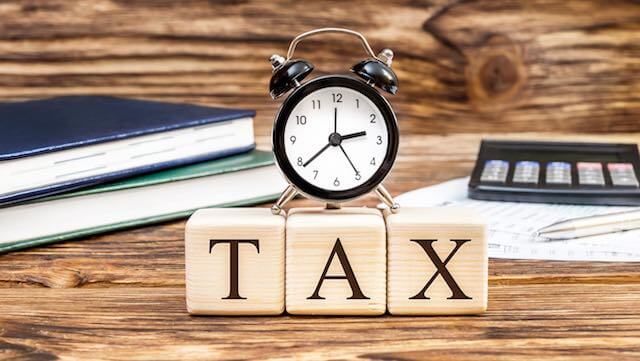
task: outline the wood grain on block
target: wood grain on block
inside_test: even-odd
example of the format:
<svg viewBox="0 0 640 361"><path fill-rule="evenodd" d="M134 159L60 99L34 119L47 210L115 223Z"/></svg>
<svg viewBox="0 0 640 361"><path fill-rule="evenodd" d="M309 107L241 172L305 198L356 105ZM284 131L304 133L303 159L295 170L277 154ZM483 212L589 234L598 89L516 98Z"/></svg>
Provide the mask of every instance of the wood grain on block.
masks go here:
<svg viewBox="0 0 640 361"><path fill-rule="evenodd" d="M300 208L290 210L287 220L286 235L287 239L286 252L286 310L292 314L333 315L382 315L386 309L386 238L384 220L379 210L365 208L347 208L330 210L319 208Z"/></svg>
<svg viewBox="0 0 640 361"><path fill-rule="evenodd" d="M202 209L193 214L187 223L185 233L186 296L188 312L194 314L229 315L276 315L284 312L284 252L285 220L283 216L272 215L270 209L240 208L227 208L225 209Z"/></svg>
<svg viewBox="0 0 640 361"><path fill-rule="evenodd" d="M385 213L388 238L388 288L387 300L389 312L396 315L416 315L471 314L484 312L487 308L488 268L486 233L486 227L483 219L470 210L455 208L402 208L395 214Z"/></svg>

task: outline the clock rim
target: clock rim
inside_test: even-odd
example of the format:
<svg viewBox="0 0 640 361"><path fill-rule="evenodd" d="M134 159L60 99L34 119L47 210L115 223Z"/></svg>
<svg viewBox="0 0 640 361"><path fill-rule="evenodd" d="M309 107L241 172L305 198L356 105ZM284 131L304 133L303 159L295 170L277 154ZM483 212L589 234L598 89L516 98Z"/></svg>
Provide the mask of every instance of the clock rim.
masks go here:
<svg viewBox="0 0 640 361"><path fill-rule="evenodd" d="M341 202L353 199L370 192L383 182L390 171L396 159L399 143L399 134L396 117L391 106L385 98L376 91L373 87L362 81L349 76L335 75L329 75L316 78L296 88L292 94L285 99L276 116L272 134L272 145L277 165L285 179L301 193L308 197L320 200ZM357 91L370 100L378 107L387 127L387 149L383 162L373 175L365 182L355 187L344 190L329 190L318 187L307 181L299 175L286 157L284 133L288 118L295 106L308 95L317 90L334 86L347 88Z"/></svg>

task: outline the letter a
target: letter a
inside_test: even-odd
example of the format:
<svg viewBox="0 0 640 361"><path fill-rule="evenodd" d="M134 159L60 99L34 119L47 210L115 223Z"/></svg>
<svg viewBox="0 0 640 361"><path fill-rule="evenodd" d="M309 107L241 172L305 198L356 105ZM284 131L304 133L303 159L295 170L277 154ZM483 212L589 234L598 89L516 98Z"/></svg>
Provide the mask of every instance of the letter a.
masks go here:
<svg viewBox="0 0 640 361"><path fill-rule="evenodd" d="M352 296L346 299L370 299L364 295L361 290L354 274L351 266L339 238L338 238L335 243L332 251L313 295L306 299L326 299L318 294L325 279L346 279L349 283L352 292ZM345 274L344 276L327 276L327 273L330 266L335 255L337 255Z"/></svg>

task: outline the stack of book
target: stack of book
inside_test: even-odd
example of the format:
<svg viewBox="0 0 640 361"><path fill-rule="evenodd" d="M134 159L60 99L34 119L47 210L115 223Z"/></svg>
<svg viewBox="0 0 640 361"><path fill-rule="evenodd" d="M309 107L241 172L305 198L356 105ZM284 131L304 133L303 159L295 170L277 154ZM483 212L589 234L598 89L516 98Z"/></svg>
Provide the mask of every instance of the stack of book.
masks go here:
<svg viewBox="0 0 640 361"><path fill-rule="evenodd" d="M237 206L266 202L276 198L285 185L270 152L256 150L253 129L253 110L228 109L97 96L72 96L0 105L0 230L0 253L130 227L185 217L199 208Z"/></svg>

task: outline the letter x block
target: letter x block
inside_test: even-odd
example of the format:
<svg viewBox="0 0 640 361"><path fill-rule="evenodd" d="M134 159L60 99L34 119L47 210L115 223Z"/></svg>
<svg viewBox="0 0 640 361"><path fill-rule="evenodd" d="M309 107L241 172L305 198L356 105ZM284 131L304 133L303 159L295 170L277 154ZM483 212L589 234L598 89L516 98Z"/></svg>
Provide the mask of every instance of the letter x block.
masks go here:
<svg viewBox="0 0 640 361"><path fill-rule="evenodd" d="M284 311L284 270L285 220L283 216L272 215L270 209L264 208L200 209L192 215L187 223L185 231L186 298L188 312L192 314L225 315L278 315Z"/></svg>
<svg viewBox="0 0 640 361"><path fill-rule="evenodd" d="M286 311L292 314L305 315L382 315L386 309L386 237L384 220L380 211L366 208L348 208L338 209L303 208L290 210L287 218L286 231Z"/></svg>
<svg viewBox="0 0 640 361"><path fill-rule="evenodd" d="M389 313L396 315L439 315L470 314L485 312L487 306L488 266L485 224L482 219L469 210L449 208L400 208L396 214L385 213L388 238L388 287L387 301Z"/></svg>

